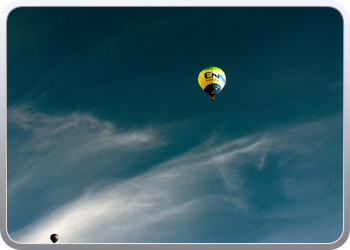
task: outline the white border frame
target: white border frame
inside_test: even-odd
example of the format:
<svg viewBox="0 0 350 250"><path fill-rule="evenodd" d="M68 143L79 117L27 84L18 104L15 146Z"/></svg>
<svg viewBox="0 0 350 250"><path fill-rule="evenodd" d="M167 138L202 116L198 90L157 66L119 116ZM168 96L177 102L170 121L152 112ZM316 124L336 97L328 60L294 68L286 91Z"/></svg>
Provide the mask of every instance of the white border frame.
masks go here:
<svg viewBox="0 0 350 250"><path fill-rule="evenodd" d="M285 0L279 1L269 0L265 1L261 0L233 0L229 1L225 0L182 0L162 2L158 0L130 0L126 1L98 0L100 1L88 0L84 1L78 0L52 0L48 1L40 0L21 0L17 1L1 0L0 5L2 7L0 33L2 36L0 42L1 49L0 86L0 141L0 172L1 184L0 194L1 198L0 213L1 233L3 241L0 245L1 249L7 248L22 249L46 249L50 248L65 249L94 249L98 248L109 249L132 249L136 248L143 249L176 249L180 248L191 249L212 249L215 245L215 249L294 249L298 248L303 249L335 249L340 247L344 250L349 244L345 244L349 236L349 218L350 211L349 198L349 184L344 180L349 178L350 169L345 169L350 159L350 154L345 154L348 150L350 134L349 125L350 116L348 111L350 98L348 89L349 83L349 63L350 55L348 50L350 38L349 19L349 14L344 6L349 7L350 5L348 0L329 1L327 0L314 1L310 0ZM231 6L242 7L330 7L334 8L340 12L343 18L344 30L344 57L343 106L343 129L344 189L344 228L342 236L336 241L332 243L306 243L283 244L279 243L253 244L248 243L244 244L239 243L221 244L122 244L18 244L11 240L7 233L6 208L7 147L7 52L6 46L7 40L7 17L12 10L18 7L35 7L33 6L48 7L73 7L77 6L86 7L139 6L165 6L169 7L180 6L218 6L227 7Z"/></svg>

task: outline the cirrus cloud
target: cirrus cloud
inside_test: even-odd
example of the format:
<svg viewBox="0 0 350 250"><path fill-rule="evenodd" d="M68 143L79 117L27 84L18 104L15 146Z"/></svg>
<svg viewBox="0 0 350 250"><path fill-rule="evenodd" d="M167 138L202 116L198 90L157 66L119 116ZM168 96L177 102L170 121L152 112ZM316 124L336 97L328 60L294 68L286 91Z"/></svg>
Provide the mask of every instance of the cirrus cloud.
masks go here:
<svg viewBox="0 0 350 250"><path fill-rule="evenodd" d="M339 187L331 184L339 177L329 172L329 163L339 164L338 150L334 147L325 154L325 150L338 145L341 134L342 115L287 127L282 127L239 138L220 138L216 135L194 148L181 154L162 161L137 174L119 178L116 169L131 168L138 164L146 164L148 151L165 144L157 136L157 131L148 129L118 133L112 123L100 121L89 115L72 114L60 117L53 117L43 114L31 114L19 109L9 110L10 121L29 135L21 142L10 140L20 146L16 151L26 153L28 157L18 158L11 157L11 163L23 166L16 168L10 165L9 194L10 208L17 212L24 203L28 208L39 210L38 214L20 228L9 235L19 243L49 243L48 235L53 232L60 234L62 243L81 243L116 242L120 243L173 242L191 242L197 237L197 242L206 242L207 234L216 229L216 221L222 220L221 225L235 242L245 242L245 222L255 218L255 227L250 229L252 242L269 242L279 236L284 224L277 222L294 218L293 229L300 230L300 220L308 220L321 226L324 222L318 217L309 218L305 211L314 210L326 220L327 225L332 224L339 229L340 218L337 214L333 216L323 210L328 206L338 212L339 202L328 202L333 199L340 200L340 196L325 195L331 188L339 195ZM229 220L209 215L219 210L229 214ZM315 198L315 194L329 199L321 211L318 205L324 203L324 198ZM300 238L293 239L303 241L307 234L316 234L309 230ZM325 238L318 235L308 238L317 241ZM73 153L67 145L74 145L78 150ZM329 178L328 183L323 180L325 173ZM39 150L50 148L46 154ZM320 231L319 235L326 235L327 231ZM278 202L274 196L285 202ZM304 202L312 197L312 202ZM312 179L306 177L313 173ZM24 170L32 174L23 174ZM51 205L43 209L50 201ZM332 160L324 161L331 156Z"/></svg>

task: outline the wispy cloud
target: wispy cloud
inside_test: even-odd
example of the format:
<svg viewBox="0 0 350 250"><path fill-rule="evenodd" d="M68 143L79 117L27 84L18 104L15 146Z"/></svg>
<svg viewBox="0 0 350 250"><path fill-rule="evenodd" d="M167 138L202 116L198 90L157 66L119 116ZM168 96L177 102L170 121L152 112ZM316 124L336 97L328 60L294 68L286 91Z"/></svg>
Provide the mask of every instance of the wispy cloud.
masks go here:
<svg viewBox="0 0 350 250"><path fill-rule="evenodd" d="M140 131L118 131L116 127L110 122L106 121L101 121L88 114L75 113L67 115L53 116L41 113L32 113L29 107L23 106L15 106L8 109L8 123L21 129L30 130L34 142L41 142L38 147L44 147L51 145L57 146L62 142L66 142L68 137L72 141L77 141L82 150L87 149L86 145L99 149L119 147L126 147L134 149L139 149L155 145L156 133L152 128L144 129Z"/></svg>
<svg viewBox="0 0 350 250"><path fill-rule="evenodd" d="M105 176L93 169L111 165L120 167L119 157L110 157L123 145L127 145L127 150L122 150L124 156L131 150L149 149L159 144L156 131L150 130L117 133L111 123L99 121L91 116L77 114L59 117L53 117L42 114L29 114L17 108L9 111L10 116L9 121L15 123L26 130L34 130L23 148L50 148L52 138L60 135L58 147L51 147L49 154L55 154L55 161L65 162L66 171L54 171L56 164L52 165L42 154L35 155L35 160L31 158L21 159L28 170L33 171L32 180L38 181L39 176L44 178L51 170L56 174L49 181L58 183L57 179L71 179L70 173L87 164L89 171L80 174L89 176L91 182L75 182L85 191L78 193L69 201L57 203L39 216L31 224L9 235L15 240L22 243L49 243L49 233L60 233L62 243L67 242L193 242L193 234L202 229L195 229L195 222L201 221L202 225L210 225L203 221L208 212L224 208L232 219L253 213L256 220L278 220L283 213L287 218L291 215L285 205L275 206L270 204L273 209L257 212L251 198L269 190L257 191L251 188L252 184L245 174L249 167L258 176L271 166L266 163L273 156L277 159L281 173L280 177L270 176L271 181L278 181L279 185L273 192L280 192L290 201L299 202L311 192L308 185L305 189L300 189L292 183L301 179L297 177L306 167L315 168L314 163L321 160L321 156L314 153L329 147L339 134L342 119L341 115L309 123L271 130L240 138L222 139L214 136L191 150L155 165L146 172L120 180L111 180L108 185L99 185L98 179L103 180ZM21 181L22 188L28 187L28 183L16 174L9 182L10 191L15 188L14 183ZM145 159L143 155L134 156L126 165L132 166L134 161ZM72 155L66 145L77 145L79 150ZM42 164L40 171L47 168L42 175L37 175L38 169L32 161ZM34 199L39 183L31 183L33 189L31 194ZM109 163L95 159L100 158L102 154L110 156ZM285 155L298 158L287 163ZM68 164L73 164L75 170L68 171ZM314 184L319 182L321 177L315 175ZM80 155L89 155L89 163ZM274 233L271 229L264 232L268 235ZM224 226L230 228L230 220ZM252 233L252 237L261 238L261 232L258 237ZM199 237L198 241L205 241L204 237ZM323 186L317 192L324 192ZM308 159L311 154L316 159ZM40 199L45 197L51 193L46 193ZM327 168L320 164L318 168ZM274 238L269 236L264 241ZM236 232L236 238L241 233ZM259 227L257 222L255 230ZM282 213L276 213L279 209Z"/></svg>
<svg viewBox="0 0 350 250"><path fill-rule="evenodd" d="M240 180L239 174L230 173L224 169L229 164L237 165L249 159L248 154L252 157L258 152L257 148L263 145L265 141L255 142L250 137L224 144L214 146L211 142L207 142L192 150L158 165L146 173L121 182L117 182L106 188L98 191L92 186L87 193L80 198L54 211L46 217L22 230L11 235L16 241L25 242L48 243L47 234L51 232L58 232L62 237L62 242L147 242L151 239L161 242L166 240L169 236L158 230L149 233L148 229L158 224L161 229L164 222L168 226L176 224L177 220L184 221L199 215L200 211L215 206L212 202L229 202L233 210L242 209L245 201L238 194L239 184L234 188L234 183ZM224 199L228 197L227 192L236 193L229 201ZM227 186L222 186L223 182Z"/></svg>
<svg viewBox="0 0 350 250"><path fill-rule="evenodd" d="M134 168L140 159L135 155L144 155L155 148L166 144L158 129L151 127L136 129L120 129L110 122L97 119L90 114L75 113L64 115L51 115L35 112L26 106L16 106L8 108L8 188L9 212L10 218L20 221L21 213L16 213L17 209L25 206L29 209L40 213L55 206L58 196L61 203L77 197L86 186L99 181L113 179L121 172ZM35 198L38 202L31 202Z"/></svg>

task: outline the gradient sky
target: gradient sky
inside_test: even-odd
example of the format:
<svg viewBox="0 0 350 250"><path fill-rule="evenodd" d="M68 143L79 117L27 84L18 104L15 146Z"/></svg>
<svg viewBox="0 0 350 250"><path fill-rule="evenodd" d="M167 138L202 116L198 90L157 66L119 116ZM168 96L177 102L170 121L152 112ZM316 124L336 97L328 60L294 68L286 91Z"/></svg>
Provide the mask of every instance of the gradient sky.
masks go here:
<svg viewBox="0 0 350 250"><path fill-rule="evenodd" d="M21 8L11 11L8 20L7 54L8 66L7 101L8 105L7 192L8 196L7 223L9 236L19 243L49 243L52 232L60 235L60 243L196 243L331 243L342 235L343 225L343 23L340 12L331 8L88 8ZM197 77L202 68L215 65L226 72L227 84L214 101L198 86Z"/></svg>

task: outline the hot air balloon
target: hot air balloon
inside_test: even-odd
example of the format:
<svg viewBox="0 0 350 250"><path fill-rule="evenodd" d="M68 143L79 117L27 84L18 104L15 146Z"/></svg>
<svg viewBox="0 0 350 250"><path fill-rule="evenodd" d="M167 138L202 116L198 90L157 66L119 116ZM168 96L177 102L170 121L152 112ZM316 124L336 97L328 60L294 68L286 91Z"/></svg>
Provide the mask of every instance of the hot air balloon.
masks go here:
<svg viewBox="0 0 350 250"><path fill-rule="evenodd" d="M50 237L51 241L54 243L56 243L59 239L59 235L55 234L52 234Z"/></svg>
<svg viewBox="0 0 350 250"><path fill-rule="evenodd" d="M226 83L226 76L223 70L217 67L209 67L205 68L199 73L198 80L200 87L211 96L211 100L215 100L215 95L219 93L224 87Z"/></svg>

